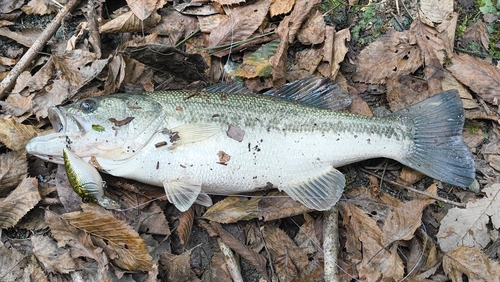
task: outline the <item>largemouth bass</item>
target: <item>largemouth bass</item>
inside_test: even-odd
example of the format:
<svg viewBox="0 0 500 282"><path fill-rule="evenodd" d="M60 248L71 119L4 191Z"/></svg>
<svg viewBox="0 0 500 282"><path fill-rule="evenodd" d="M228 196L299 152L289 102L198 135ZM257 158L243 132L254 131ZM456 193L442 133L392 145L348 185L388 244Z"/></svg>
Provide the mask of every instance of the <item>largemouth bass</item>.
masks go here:
<svg viewBox="0 0 500 282"><path fill-rule="evenodd" d="M67 106L49 109L49 118L56 132L32 139L26 146L27 152L45 160L63 164L62 150L67 146L80 158L87 162L92 158L93 164L105 173L163 187L170 202L183 212L195 202L208 205L212 202L207 194L235 194L273 187L283 190L292 198L315 210L327 210L341 198L346 179L336 168L353 162L380 157L390 158L441 181L463 187L471 185L475 176L475 165L471 154L461 137L464 121L463 107L457 91L453 90L441 93L384 118L369 117L329 110L338 101L331 92L337 85L325 79L311 78L291 83L257 96L233 92L244 92L241 88L228 85L216 85L201 91L168 91L137 94L117 94L82 100Z"/></svg>

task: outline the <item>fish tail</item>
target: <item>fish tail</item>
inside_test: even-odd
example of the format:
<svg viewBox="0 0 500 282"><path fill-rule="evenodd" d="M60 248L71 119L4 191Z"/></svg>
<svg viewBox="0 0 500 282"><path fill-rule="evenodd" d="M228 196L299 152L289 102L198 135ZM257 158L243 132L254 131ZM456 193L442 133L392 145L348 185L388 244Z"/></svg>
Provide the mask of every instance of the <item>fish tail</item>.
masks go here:
<svg viewBox="0 0 500 282"><path fill-rule="evenodd" d="M462 187L468 187L473 183L475 176L475 166L472 154L462 139L462 133L464 122L464 109L459 95L457 90L448 90L409 107L396 112L392 115L399 119L410 128L410 135L413 141L408 154L404 158L399 160L403 164L419 171L431 177L450 184Z"/></svg>

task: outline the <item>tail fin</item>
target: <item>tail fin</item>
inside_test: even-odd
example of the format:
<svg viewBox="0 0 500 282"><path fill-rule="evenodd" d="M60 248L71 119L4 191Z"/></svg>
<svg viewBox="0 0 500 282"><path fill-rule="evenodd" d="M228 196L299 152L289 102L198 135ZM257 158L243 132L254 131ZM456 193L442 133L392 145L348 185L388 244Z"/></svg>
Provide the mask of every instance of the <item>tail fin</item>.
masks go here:
<svg viewBox="0 0 500 282"><path fill-rule="evenodd" d="M392 116L402 120L411 130L411 135L413 139L413 143L407 156L403 159L400 162L429 176L447 183L463 187L467 187L471 185L475 177L475 166L472 154L464 143L461 136L464 123L464 112L461 100L457 90L448 90L409 107L396 112Z"/></svg>

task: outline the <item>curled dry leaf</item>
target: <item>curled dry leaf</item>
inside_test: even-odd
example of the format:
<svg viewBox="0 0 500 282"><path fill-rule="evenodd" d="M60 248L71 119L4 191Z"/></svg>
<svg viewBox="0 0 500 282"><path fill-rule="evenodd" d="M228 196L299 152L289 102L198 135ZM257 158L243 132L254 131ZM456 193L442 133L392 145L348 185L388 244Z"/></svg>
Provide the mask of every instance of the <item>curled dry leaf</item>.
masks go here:
<svg viewBox="0 0 500 282"><path fill-rule="evenodd" d="M453 56L451 64L446 66L446 67L453 75L456 79L468 87L483 99L488 102L497 105L500 103L500 98L498 93L500 93L500 69L476 57L465 54L459 54Z"/></svg>
<svg viewBox="0 0 500 282"><path fill-rule="evenodd" d="M39 131L36 127L22 124L18 122L11 117L5 117L0 119L0 142L2 143L10 149L14 151L18 151L23 150L27 142L32 138L36 136Z"/></svg>
<svg viewBox="0 0 500 282"><path fill-rule="evenodd" d="M179 224L176 230L178 234L180 241L180 243L185 246L186 248L190 237L193 224L194 220L194 209L192 205L186 212L182 212L179 218Z"/></svg>
<svg viewBox="0 0 500 282"><path fill-rule="evenodd" d="M18 186L8 197L3 199L0 203L0 228L8 228L13 226L41 200L40 195L38 191L38 181L34 178L25 178Z"/></svg>
<svg viewBox="0 0 500 282"><path fill-rule="evenodd" d="M468 203L466 209L454 208L450 209L445 217L442 219L438 235L437 236L439 245L443 251L447 252L459 246L465 246L483 248L487 246L491 241L490 234L487 225L491 223L495 229L500 229L500 184L497 183L482 190L486 195L484 198Z"/></svg>
<svg viewBox="0 0 500 282"><path fill-rule="evenodd" d="M420 50L416 44L415 36L412 36L410 32L398 32L394 30L389 30L386 34L363 49L357 59L357 68L353 77L353 81L378 84L385 83L386 78L395 77L402 75L411 73L418 69L423 63L423 58Z"/></svg>
<svg viewBox="0 0 500 282"><path fill-rule="evenodd" d="M124 222L110 216L93 212L74 212L61 215L65 219L73 226L95 236L93 239L103 239L101 240L96 240L99 246L104 249L115 265L125 270L132 271L149 271L153 267L152 258L147 251L145 242L133 228Z"/></svg>
<svg viewBox="0 0 500 282"><path fill-rule="evenodd" d="M467 246L460 246L455 249L447 253L443 258L443 269L451 279L454 282L459 282L464 281L462 276L467 275L468 281L487 282L500 282L500 262L488 258L485 253L480 250L480 249Z"/></svg>
<svg viewBox="0 0 500 282"><path fill-rule="evenodd" d="M228 19L220 24L217 28L213 29L210 35L207 48L208 47L222 46L226 44L230 44L247 39L253 34L262 23L268 11L271 0L259 0L250 4L242 5L237 7L231 8L231 12Z"/></svg>

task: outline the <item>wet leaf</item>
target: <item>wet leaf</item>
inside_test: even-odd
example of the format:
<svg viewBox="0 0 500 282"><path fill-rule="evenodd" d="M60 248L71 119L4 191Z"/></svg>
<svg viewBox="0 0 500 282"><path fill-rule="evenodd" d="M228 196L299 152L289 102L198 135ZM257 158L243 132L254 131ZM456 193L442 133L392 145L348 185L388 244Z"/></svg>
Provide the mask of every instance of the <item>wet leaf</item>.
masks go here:
<svg viewBox="0 0 500 282"><path fill-rule="evenodd" d="M391 29L387 34L378 39L363 49L357 59L357 68L352 80L356 81L377 84L385 83L386 79L412 73L420 67L424 61L420 50L416 44L416 39L408 32L398 32Z"/></svg>
<svg viewBox="0 0 500 282"><path fill-rule="evenodd" d="M0 119L0 142L2 143L10 149L14 151L18 151L23 150L27 142L32 138L36 136L39 131L34 126L26 125L20 123L15 120L11 117L5 117Z"/></svg>
<svg viewBox="0 0 500 282"><path fill-rule="evenodd" d="M221 46L223 45L248 39L261 24L268 11L271 0L259 0L249 4L243 5L232 8L228 19L220 24L217 28L213 29L210 35L208 43L208 47Z"/></svg>
<svg viewBox="0 0 500 282"><path fill-rule="evenodd" d="M466 275L469 281L485 282L490 281L500 281L500 262L488 258L480 249L467 246L460 246L455 249L447 253L443 258L443 269L451 279L454 282L459 282L464 281L462 276Z"/></svg>
<svg viewBox="0 0 500 282"><path fill-rule="evenodd" d="M451 250L459 246L465 246L483 248L487 246L491 241L491 239L487 225L492 224L495 229L500 228L500 184L494 184L488 187L483 188L482 192L486 194L485 198L480 199L467 203L466 209L456 208L450 209L447 214L442 220L437 237L441 249L446 252Z"/></svg>
<svg viewBox="0 0 500 282"><path fill-rule="evenodd" d="M40 195L37 188L39 182L34 178L25 178L11 194L6 198L5 198L0 201L0 228L8 228L13 226L29 211L34 208L34 207L41 199Z"/></svg>
<svg viewBox="0 0 500 282"><path fill-rule="evenodd" d="M72 212L63 214L63 218L69 221L72 226L85 231L97 238L102 239L97 241L99 246L103 248L108 255L117 266L125 270L134 271L140 270L145 271L151 270L153 264L152 259L146 249L146 245L137 232L130 226L124 222L116 219L110 216L93 212Z"/></svg>
<svg viewBox="0 0 500 282"><path fill-rule="evenodd" d="M461 53L453 56L451 64L446 66L446 67L453 75L456 79L468 87L484 100L490 103L497 105L499 104L500 82L500 69L476 57Z"/></svg>

